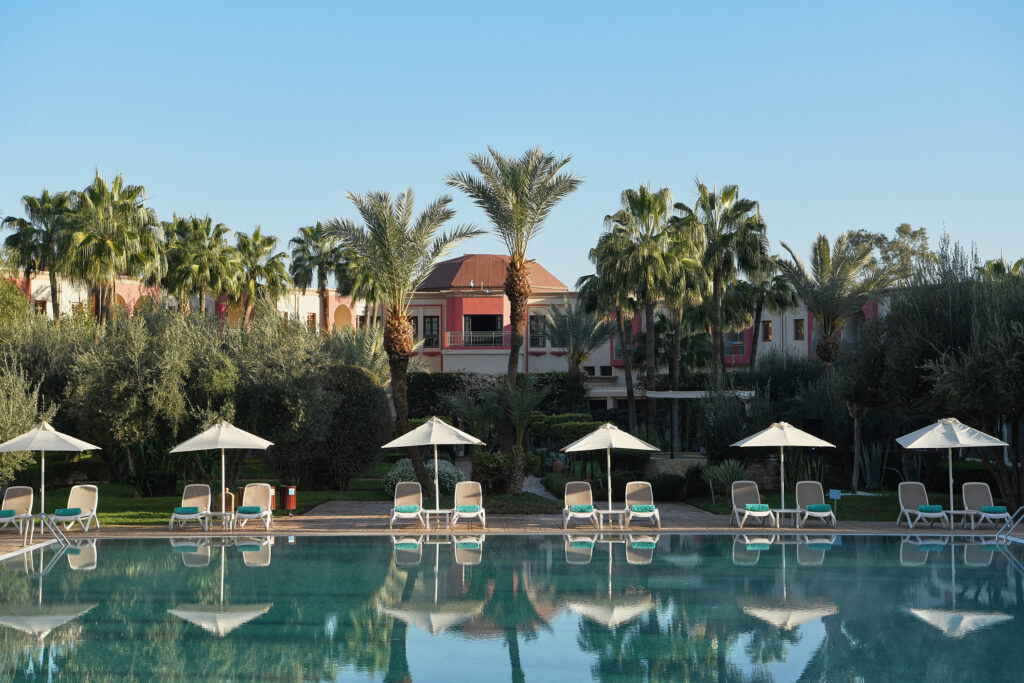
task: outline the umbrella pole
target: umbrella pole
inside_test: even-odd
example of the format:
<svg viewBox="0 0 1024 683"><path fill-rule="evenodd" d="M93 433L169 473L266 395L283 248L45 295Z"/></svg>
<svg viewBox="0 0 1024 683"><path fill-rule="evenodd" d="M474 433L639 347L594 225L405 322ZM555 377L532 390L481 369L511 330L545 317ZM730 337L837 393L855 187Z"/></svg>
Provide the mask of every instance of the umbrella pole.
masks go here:
<svg viewBox="0 0 1024 683"><path fill-rule="evenodd" d="M611 473L610 448L606 448L607 466L608 494L608 507L609 513L612 509L612 488Z"/></svg>
<svg viewBox="0 0 1024 683"><path fill-rule="evenodd" d="M784 462L784 447L780 445L780 474L781 496L780 508L785 509L785 485Z"/></svg>
<svg viewBox="0 0 1024 683"><path fill-rule="evenodd" d="M45 515L45 451L41 451L41 463L40 502L40 513Z"/></svg>
<svg viewBox="0 0 1024 683"><path fill-rule="evenodd" d="M221 452L221 470L222 474L221 481L221 493L220 497L221 501L221 508L222 520L226 510L226 492L225 465L225 451L222 447Z"/></svg>
<svg viewBox="0 0 1024 683"><path fill-rule="evenodd" d="M434 459L435 471L434 475L435 485L435 510L440 510L439 487L438 453L437 444L434 444Z"/></svg>
<svg viewBox="0 0 1024 683"><path fill-rule="evenodd" d="M220 604L223 605L224 590L225 570L225 558L226 546L222 545L220 549L221 560L220 581Z"/></svg>
<svg viewBox="0 0 1024 683"><path fill-rule="evenodd" d="M949 509L951 512L954 510L953 489L952 455L952 448L947 448L948 458L949 487Z"/></svg>

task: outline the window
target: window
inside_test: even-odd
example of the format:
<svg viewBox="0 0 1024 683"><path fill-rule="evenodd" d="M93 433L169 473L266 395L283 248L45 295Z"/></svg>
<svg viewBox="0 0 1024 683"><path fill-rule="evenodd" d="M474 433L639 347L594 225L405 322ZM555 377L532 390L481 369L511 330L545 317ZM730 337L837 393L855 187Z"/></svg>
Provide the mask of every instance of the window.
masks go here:
<svg viewBox="0 0 1024 683"><path fill-rule="evenodd" d="M608 365L600 366L600 376L605 377L611 377L613 373L612 366Z"/></svg>
<svg viewBox="0 0 1024 683"><path fill-rule="evenodd" d="M741 357L745 354L744 333L731 332L724 335L725 353L727 358L732 358Z"/></svg>
<svg viewBox="0 0 1024 683"><path fill-rule="evenodd" d="M772 342L772 321L762 321L762 342Z"/></svg>
<svg viewBox="0 0 1024 683"><path fill-rule="evenodd" d="M529 315L529 348L542 348L546 347L546 339L544 322L545 318L541 315Z"/></svg>
<svg viewBox="0 0 1024 683"><path fill-rule="evenodd" d="M793 337L795 341L803 341L805 338L805 323L804 319L794 319L793 324Z"/></svg>
<svg viewBox="0 0 1024 683"><path fill-rule="evenodd" d="M439 333L439 316L423 316L423 331L424 347L429 348L438 348L440 336Z"/></svg>
<svg viewBox="0 0 1024 683"><path fill-rule="evenodd" d="M582 368L584 372L587 376L595 376L595 366L583 366Z"/></svg>
<svg viewBox="0 0 1024 683"><path fill-rule="evenodd" d="M465 314L463 318L463 346L478 346L501 347L504 338L503 327L503 318L501 314Z"/></svg>
<svg viewBox="0 0 1024 683"><path fill-rule="evenodd" d="M317 314L311 313L307 315L306 323L308 331L315 333L317 329Z"/></svg>
<svg viewBox="0 0 1024 683"><path fill-rule="evenodd" d="M418 333L418 316L409 316L408 319L414 341L419 339L420 337Z"/></svg>
<svg viewBox="0 0 1024 683"><path fill-rule="evenodd" d="M39 301L34 301L34 311L36 315L41 315L45 316L47 311L47 301L43 300Z"/></svg>

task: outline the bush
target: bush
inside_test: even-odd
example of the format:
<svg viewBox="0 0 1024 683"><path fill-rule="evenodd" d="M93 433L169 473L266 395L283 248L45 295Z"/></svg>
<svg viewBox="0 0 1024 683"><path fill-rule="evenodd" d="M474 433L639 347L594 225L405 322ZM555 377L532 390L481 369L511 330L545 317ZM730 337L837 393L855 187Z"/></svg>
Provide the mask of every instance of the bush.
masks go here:
<svg viewBox="0 0 1024 683"><path fill-rule="evenodd" d="M574 479L568 475L560 473L551 472L543 476L541 482L545 489L555 496L560 499L564 496L565 484Z"/></svg>
<svg viewBox="0 0 1024 683"><path fill-rule="evenodd" d="M0 275L0 327L6 327L29 317L29 306L28 297L13 282Z"/></svg>
<svg viewBox="0 0 1024 683"><path fill-rule="evenodd" d="M656 503L664 501L679 501L684 500L689 491L687 478L681 475L669 474L658 474L650 480L654 497Z"/></svg>
<svg viewBox="0 0 1024 683"><path fill-rule="evenodd" d="M684 485L685 495L688 497L700 497L706 494L708 490L707 483L709 478L704 466L697 465L687 469L684 475L685 482Z"/></svg>
<svg viewBox="0 0 1024 683"><path fill-rule="evenodd" d="M467 394L478 400L498 386L501 377L482 373L471 373L460 371L430 373L410 372L407 376L409 414L410 418L428 418L435 414L448 412L443 396L450 394Z"/></svg>
<svg viewBox="0 0 1024 683"><path fill-rule="evenodd" d="M40 421L52 419L54 408L43 408L38 385L31 384L26 374L7 357L0 361L0 442L4 442L29 430ZM0 485L10 482L18 471L30 467L34 460L34 455L27 452L0 453Z"/></svg>
<svg viewBox="0 0 1024 683"><path fill-rule="evenodd" d="M513 455L499 451L479 451L472 457L473 479L480 482L486 492L506 492L506 484L510 480L513 469ZM542 463L542 455L531 451L524 455L524 472L527 476L537 471Z"/></svg>
<svg viewBox="0 0 1024 683"><path fill-rule="evenodd" d="M413 482L417 481L411 460L406 457L397 462L383 478L383 484L384 490L389 496L393 496L396 485L400 482ZM439 460L439 486L441 495L454 495L455 485L464 479L460 470L451 463L444 460ZM429 477L434 478L434 463L432 459L425 464ZM432 497L433 491L424 491L424 497Z"/></svg>
<svg viewBox="0 0 1024 683"><path fill-rule="evenodd" d="M705 468L704 473L707 478L711 480L717 491L723 494L723 495L730 491L732 482L745 479L747 475L746 467L743 463L737 460L730 459L723 461L716 465Z"/></svg>

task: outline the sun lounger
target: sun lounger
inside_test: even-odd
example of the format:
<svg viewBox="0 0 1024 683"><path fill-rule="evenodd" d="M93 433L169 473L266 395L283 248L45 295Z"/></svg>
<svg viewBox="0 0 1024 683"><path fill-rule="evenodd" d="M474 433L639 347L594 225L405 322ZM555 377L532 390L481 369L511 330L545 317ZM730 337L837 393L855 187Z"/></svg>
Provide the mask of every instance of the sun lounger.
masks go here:
<svg viewBox="0 0 1024 683"><path fill-rule="evenodd" d="M394 522L399 519L418 519L423 528L427 526L423 511L422 500L422 488L418 482L398 482L395 488L393 505L389 527L393 528Z"/></svg>
<svg viewBox="0 0 1024 683"><path fill-rule="evenodd" d="M982 539L982 541L965 544L963 550L963 562L966 567L987 567L991 565L997 546L989 539Z"/></svg>
<svg viewBox="0 0 1024 683"><path fill-rule="evenodd" d="M563 527L567 529L570 519L583 519L591 521L596 529L600 527L597 514L593 502L592 490L589 482L567 482L564 491Z"/></svg>
<svg viewBox="0 0 1024 683"><path fill-rule="evenodd" d="M593 555L594 548L596 544L596 538L592 536L585 536L566 534L564 543L565 559L567 564L578 565L586 565L590 563Z"/></svg>
<svg viewBox="0 0 1024 683"><path fill-rule="evenodd" d="M652 519L658 528L661 528L660 515L654 503L652 487L648 481L634 481L628 483L625 490L625 507L626 513L625 526L629 528L632 518Z"/></svg>
<svg viewBox="0 0 1024 683"><path fill-rule="evenodd" d="M735 537L732 550L732 560L735 565L744 566L749 566L756 565L759 560L760 552L769 550L772 543L772 538L750 537L744 535Z"/></svg>
<svg viewBox="0 0 1024 683"><path fill-rule="evenodd" d="M171 538L170 543L173 552L181 555L183 565L186 567L205 567L209 565L211 556L211 549L207 540L200 538Z"/></svg>
<svg viewBox="0 0 1024 683"><path fill-rule="evenodd" d="M826 552L832 547L835 537L831 536L805 536L797 546L796 557L798 565L811 566L818 566L823 564Z"/></svg>
<svg viewBox="0 0 1024 683"><path fill-rule="evenodd" d="M962 485L962 493L964 509L975 513L972 517L972 529L975 524L988 523L1001 525L1010 520L1010 515L1005 506L995 506L989 485L983 482L967 482Z"/></svg>
<svg viewBox="0 0 1024 683"><path fill-rule="evenodd" d="M271 559L271 550L273 543L273 538L269 536L265 537L256 537L238 538L235 542L237 550L242 553L244 564L250 567L265 567L270 565Z"/></svg>
<svg viewBox="0 0 1024 683"><path fill-rule="evenodd" d="M926 537L914 536L901 539L900 552L900 565L905 566L920 566L925 564L930 553L944 551L948 539L941 537Z"/></svg>
<svg viewBox="0 0 1024 683"><path fill-rule="evenodd" d="M211 490L208 484L190 484L185 487L182 496L181 506L175 508L170 520L169 527L173 529L175 522L178 522L179 528L183 528L190 521L194 521L200 524L204 530L208 530L209 526L211 498Z"/></svg>
<svg viewBox="0 0 1024 683"><path fill-rule="evenodd" d="M908 528L913 528L915 524L922 520L927 520L932 527L936 521L941 522L944 528L949 527L949 518L939 505L929 505L927 492L922 482L901 482L898 487L898 495L900 506L900 513L897 520L897 526L899 527L903 518L907 520Z"/></svg>
<svg viewBox="0 0 1024 683"><path fill-rule="evenodd" d="M88 540L82 542L74 543L65 550L69 566L72 571L89 571L94 570L97 566L97 548L95 540Z"/></svg>
<svg viewBox="0 0 1024 683"><path fill-rule="evenodd" d="M454 539L454 559L456 563L461 566L472 566L480 564L482 560L482 545L485 537L482 534L477 536L456 536Z"/></svg>
<svg viewBox="0 0 1024 683"><path fill-rule="evenodd" d="M454 507L451 518L450 527L454 526L459 519L479 519L482 527L486 528L485 511L482 502L482 489L480 483L473 481L464 481L456 484L454 496Z"/></svg>
<svg viewBox="0 0 1024 683"><path fill-rule="evenodd" d="M273 515L271 510L272 492L271 485L264 483L251 483L246 485L243 493L241 505L236 509L234 516L234 523L243 528L246 522L252 520L260 520L268 531L272 525Z"/></svg>
<svg viewBox="0 0 1024 683"><path fill-rule="evenodd" d="M420 563L422 556L422 544L419 538L415 537L392 537L394 548L395 566L415 566Z"/></svg>
<svg viewBox="0 0 1024 683"><path fill-rule="evenodd" d="M21 534L24 530L24 523L31 518L34 495L33 488L26 486L10 486L5 491L3 501L0 505L0 528L5 528L13 523Z"/></svg>
<svg viewBox="0 0 1024 683"><path fill-rule="evenodd" d="M730 526L734 521L741 529L749 516L762 521L762 527L767 521L776 524L776 518L767 505L762 503L756 482L747 480L732 482L732 513L730 519Z"/></svg>
<svg viewBox="0 0 1024 683"><path fill-rule="evenodd" d="M796 484L796 506L800 511L800 520L797 526L805 526L809 518L820 519L827 527L830 523L834 529L837 521L830 505L825 502L823 489L819 481L801 481Z"/></svg>
<svg viewBox="0 0 1024 683"><path fill-rule="evenodd" d="M70 492L66 508L58 508L53 515L53 521L65 524L65 529L70 530L77 521L84 531L88 531L91 524L95 522L96 528L100 527L96 514L98 503L98 488L94 485L74 485Z"/></svg>
<svg viewBox="0 0 1024 683"><path fill-rule="evenodd" d="M649 564L653 561L654 553L657 546L658 537L654 535L630 535L625 546L626 559L628 564L644 565Z"/></svg>

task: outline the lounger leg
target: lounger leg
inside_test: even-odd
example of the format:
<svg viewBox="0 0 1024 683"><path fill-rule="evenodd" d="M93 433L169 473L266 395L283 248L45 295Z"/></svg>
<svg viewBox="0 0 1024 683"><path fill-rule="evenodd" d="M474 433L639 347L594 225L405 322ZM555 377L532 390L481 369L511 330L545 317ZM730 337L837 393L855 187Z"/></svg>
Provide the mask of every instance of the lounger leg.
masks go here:
<svg viewBox="0 0 1024 683"><path fill-rule="evenodd" d="M486 525L485 512L481 512L480 517L482 527L486 529Z"/></svg>

